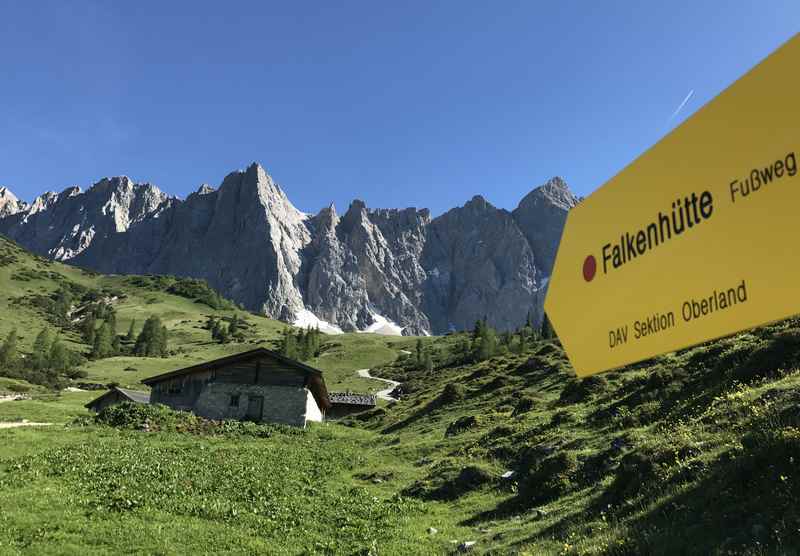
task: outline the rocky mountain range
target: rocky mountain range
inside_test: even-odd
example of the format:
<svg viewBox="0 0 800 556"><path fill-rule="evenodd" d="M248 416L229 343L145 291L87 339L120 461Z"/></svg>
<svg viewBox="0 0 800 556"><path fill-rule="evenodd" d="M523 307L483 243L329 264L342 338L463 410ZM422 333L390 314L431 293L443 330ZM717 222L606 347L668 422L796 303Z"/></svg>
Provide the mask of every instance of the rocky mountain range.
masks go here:
<svg viewBox="0 0 800 556"><path fill-rule="evenodd" d="M559 177L530 192L513 212L497 209L480 196L433 219L428 209L368 209L362 201L355 200L341 216L332 205L311 216L298 210L261 166L255 163L246 170L229 173L217 190L205 184L184 200L168 195L155 186L121 177L104 178L84 192L77 186L41 195L28 205L0 186L0 232L38 254L110 274L166 274L202 278L221 293L249 309L301 325L318 325L328 332L362 330L387 333L434 334L470 327L483 316L498 329L511 329L524 323L529 314L540 320L546 286L568 210L579 201Z"/></svg>

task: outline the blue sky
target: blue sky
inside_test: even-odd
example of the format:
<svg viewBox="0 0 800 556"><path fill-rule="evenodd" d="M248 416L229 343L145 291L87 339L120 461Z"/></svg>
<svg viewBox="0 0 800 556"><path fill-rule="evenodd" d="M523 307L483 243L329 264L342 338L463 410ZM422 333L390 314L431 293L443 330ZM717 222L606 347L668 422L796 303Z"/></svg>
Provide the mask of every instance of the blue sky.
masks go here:
<svg viewBox="0 0 800 556"><path fill-rule="evenodd" d="M353 198L363 198L370 207L427 206L437 214L480 193L498 207L513 208L524 194L554 175L560 175L582 196L595 189L799 30L800 1L589 2L375 2L60 2L0 0L0 182L28 201L45 190L76 184L86 187L104 176L125 174L183 197L206 181L216 187L227 173L259 160L301 210L315 212L333 200L342 212ZM675 117L671 116L691 91L695 91Z"/></svg>

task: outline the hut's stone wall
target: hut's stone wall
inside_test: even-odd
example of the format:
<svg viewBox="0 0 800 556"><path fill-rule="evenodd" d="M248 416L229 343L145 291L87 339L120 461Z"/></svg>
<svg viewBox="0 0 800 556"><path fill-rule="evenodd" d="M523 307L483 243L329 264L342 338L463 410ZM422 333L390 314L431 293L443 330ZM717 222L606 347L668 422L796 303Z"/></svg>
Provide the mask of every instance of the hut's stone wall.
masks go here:
<svg viewBox="0 0 800 556"><path fill-rule="evenodd" d="M197 415L211 419L233 419L244 420L249 418L261 422L271 422L304 427L306 419L307 390L303 387L263 385L250 385L223 383L209 383L199 396L193 410ZM260 404L256 399L256 405L261 405L260 415L248 415L248 411L251 406L251 398L261 398Z"/></svg>
<svg viewBox="0 0 800 556"><path fill-rule="evenodd" d="M288 366L268 357L264 357L193 373L177 376L152 384L151 403L160 403L178 410L190 411L200 416L211 419L233 419L280 423L303 427L307 421L322 421L323 415L309 389L309 379L303 371Z"/></svg>

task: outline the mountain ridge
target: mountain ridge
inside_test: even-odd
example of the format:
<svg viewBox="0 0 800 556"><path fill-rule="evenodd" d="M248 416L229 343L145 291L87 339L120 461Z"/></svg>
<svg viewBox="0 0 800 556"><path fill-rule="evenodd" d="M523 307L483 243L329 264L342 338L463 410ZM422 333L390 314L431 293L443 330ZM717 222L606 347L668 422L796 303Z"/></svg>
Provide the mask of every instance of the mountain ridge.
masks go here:
<svg viewBox="0 0 800 556"><path fill-rule="evenodd" d="M125 176L103 178L85 191L76 187L40 195L30 205L18 200L8 188L0 188L0 232L41 255L109 274L171 274L205 279L217 290L251 310L290 322L317 323L346 331L365 330L384 319L405 334L426 335L467 328L482 317L499 329L516 328L530 316L541 318L544 293L567 212L578 200L558 176L527 194L513 211L498 208L479 195L435 218L427 208L368 208L363 200L355 199L341 216L332 204L313 215L299 211L259 163L252 163L247 169L230 172L216 189L204 183L184 200L167 194L151 183L137 183Z"/></svg>

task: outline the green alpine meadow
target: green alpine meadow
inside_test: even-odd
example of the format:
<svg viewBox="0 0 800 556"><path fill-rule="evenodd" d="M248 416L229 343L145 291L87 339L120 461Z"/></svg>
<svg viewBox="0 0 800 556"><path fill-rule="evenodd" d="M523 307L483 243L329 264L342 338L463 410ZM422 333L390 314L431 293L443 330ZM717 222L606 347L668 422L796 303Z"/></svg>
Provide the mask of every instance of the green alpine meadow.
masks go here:
<svg viewBox="0 0 800 556"><path fill-rule="evenodd" d="M800 459L800 373L800 322L789 320L587 379L576 378L553 330L526 325L513 332L498 332L479 320L473 330L434 337L398 337L364 334L317 335L242 310L198 282L155 276L105 276L33 256L12 242L1 238L0 295L3 368L0 380L0 554L454 554L791 554L800 541L797 464ZM377 392L387 384L357 375L357 369L400 383L396 402L379 399L375 408L300 428L268 423L210 420L163 406L124 402L93 414L83 406L103 392L87 389L95 384L143 390L142 378L254 347L288 350L322 372L330 390ZM157 319L165 331L166 345L150 355L141 347L146 323ZM85 341L92 314L94 329L113 328L108 354ZM236 323L233 335L221 338L218 329Z"/></svg>

